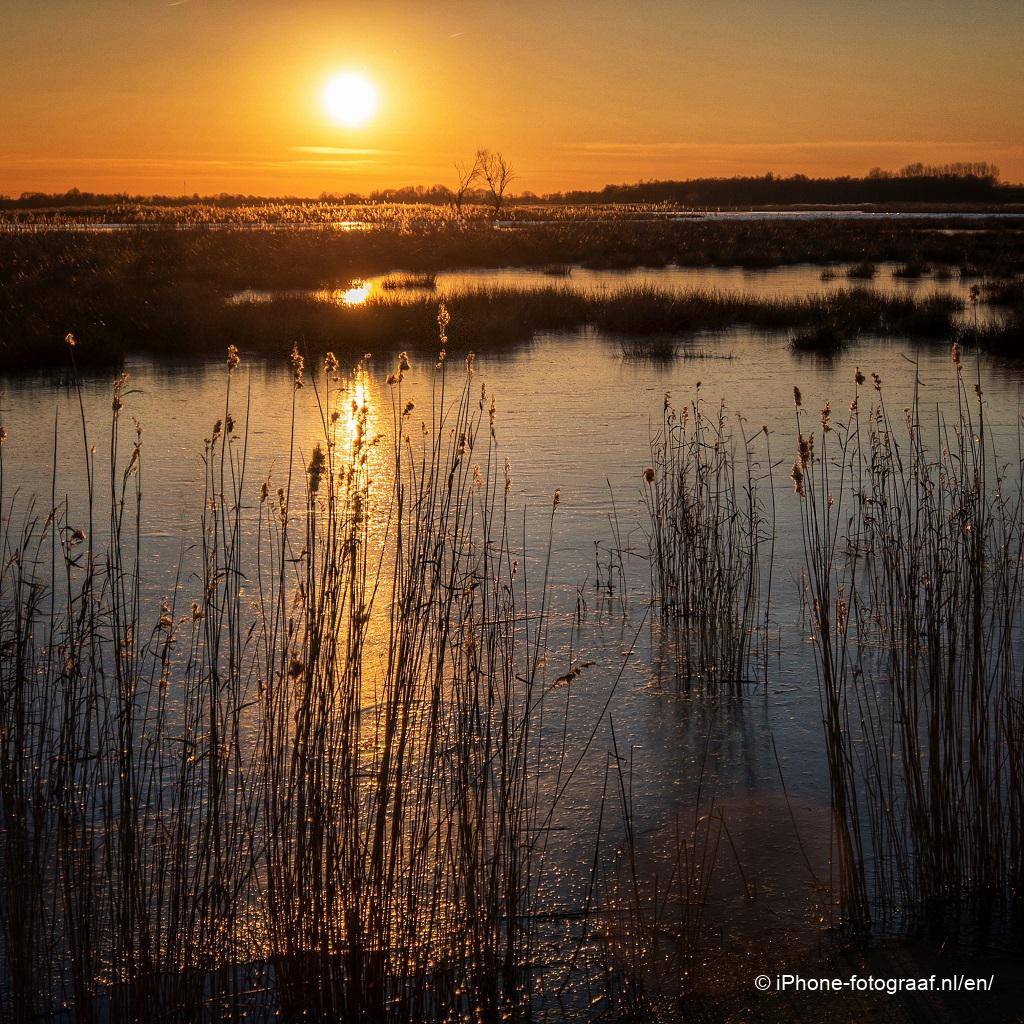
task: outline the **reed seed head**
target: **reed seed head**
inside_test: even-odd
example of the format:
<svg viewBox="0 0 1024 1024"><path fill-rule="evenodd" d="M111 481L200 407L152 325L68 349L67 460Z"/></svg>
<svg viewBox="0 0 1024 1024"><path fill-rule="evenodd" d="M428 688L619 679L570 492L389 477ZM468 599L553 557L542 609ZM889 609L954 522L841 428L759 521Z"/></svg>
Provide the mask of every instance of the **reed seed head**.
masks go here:
<svg viewBox="0 0 1024 1024"><path fill-rule="evenodd" d="M447 341L447 330L451 317L444 302L439 305L437 320L439 331L439 338L440 346L442 350L446 347Z"/></svg>
<svg viewBox="0 0 1024 1024"><path fill-rule="evenodd" d="M801 497L805 497L804 473L800 458L798 458L793 465L790 475L793 485L794 492Z"/></svg>
<svg viewBox="0 0 1024 1024"><path fill-rule="evenodd" d="M295 389L303 388L305 367L305 359L295 344L291 350L290 360L293 372L294 384Z"/></svg>
<svg viewBox="0 0 1024 1024"><path fill-rule="evenodd" d="M326 469L326 460L322 446L318 443L314 448L309 465L308 472L310 493L315 494L318 492L322 478Z"/></svg>
<svg viewBox="0 0 1024 1024"><path fill-rule="evenodd" d="M806 469L813 459L814 435L812 434L806 439L802 433L799 436L798 458L802 469Z"/></svg>

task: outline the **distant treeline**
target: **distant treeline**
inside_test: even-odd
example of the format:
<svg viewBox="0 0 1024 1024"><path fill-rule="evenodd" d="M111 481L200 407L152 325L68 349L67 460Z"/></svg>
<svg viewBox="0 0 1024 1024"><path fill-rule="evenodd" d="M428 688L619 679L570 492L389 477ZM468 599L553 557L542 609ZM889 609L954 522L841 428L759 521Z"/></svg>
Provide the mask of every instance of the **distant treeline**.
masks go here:
<svg viewBox="0 0 1024 1024"><path fill-rule="evenodd" d="M781 178L770 173L763 176L640 182L635 184L609 185L598 191L570 191L549 196L547 200L572 204L595 203L667 203L694 206L726 206L776 204L928 203L1003 203L1024 201L1024 187L1000 184L998 167L987 163L958 163L935 166L916 163L894 172L875 168L865 177L812 178L801 174Z"/></svg>
<svg viewBox="0 0 1024 1024"><path fill-rule="evenodd" d="M876 168L863 177L814 178L799 174L783 178L770 173L761 176L647 181L630 184L610 184L599 190L576 190L539 195L527 191L506 200L513 204L668 204L699 207L719 207L765 205L887 203L1024 203L1024 185L1001 184L997 166L983 162L936 165L910 164L894 172ZM368 194L323 192L317 197L265 197L248 194L182 195L173 196L92 193L74 188L59 194L26 192L15 198L0 197L0 209L65 208L127 204L148 204L170 206L206 205L228 207L240 205L322 202L347 204L380 203L418 203L445 205L456 203L456 194L446 184L378 190ZM486 202L488 193L472 189L465 195L465 202Z"/></svg>

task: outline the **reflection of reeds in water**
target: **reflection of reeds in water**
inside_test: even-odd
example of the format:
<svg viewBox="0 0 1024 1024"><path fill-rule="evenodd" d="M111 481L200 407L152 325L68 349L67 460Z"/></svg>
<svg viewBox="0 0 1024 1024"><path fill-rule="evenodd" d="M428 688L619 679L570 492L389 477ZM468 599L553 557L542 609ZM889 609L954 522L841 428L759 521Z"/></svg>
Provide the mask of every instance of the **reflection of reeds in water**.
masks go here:
<svg viewBox="0 0 1024 1024"><path fill-rule="evenodd" d="M714 416L706 413L698 385L695 399L678 413L666 395L661 428L652 441L652 464L644 472L644 497L648 518L648 545L654 595L660 609L663 631L673 649L676 678L685 691L738 693L751 677L751 659L761 621L762 599L761 552L775 526L758 488L766 478L770 488L770 460L766 430L747 438L741 424L738 440L727 420L723 402Z"/></svg>
<svg viewBox="0 0 1024 1024"><path fill-rule="evenodd" d="M230 350L224 411L205 444L206 487L200 537L200 593L189 609L170 596L152 625L144 618L140 437L123 456L123 381L114 392L109 495L102 493L83 415L89 506L79 516L64 504L43 517L31 505L17 519L0 475L3 510L0 646L0 904L7 1011L20 1022L65 1009L71 1020L195 1019L243 1014L260 1000L267 1011L316 1020L500 1019L527 1003L539 851L549 820L528 762L541 758L536 721L543 703L544 597L527 618L506 520L509 487L472 373L452 392L442 356L422 433L402 392L406 358L392 376L394 459L384 482L371 480L366 408L338 393L334 357L327 360L321 442L299 459L293 439L282 487L262 486L257 513L247 501L245 418L235 422L238 353ZM262 963L257 993L238 965ZM293 354L296 390L308 381L302 357Z"/></svg>
<svg viewBox="0 0 1024 1024"><path fill-rule="evenodd" d="M622 355L627 361L654 362L672 362L679 356L681 344L679 336L666 335L643 338L623 338L619 344Z"/></svg>
<svg viewBox="0 0 1024 1024"><path fill-rule="evenodd" d="M691 814L680 816L654 834L639 835L635 820L632 754L627 765L616 744L613 730L614 767L605 774L605 796L610 784L615 794L610 801L619 807L623 840L614 851L599 851L594 861L595 906L592 938L601 949L603 969L603 997L617 1020L673 1020L703 979L703 960L707 953L708 926L706 913L710 889L715 879L725 824L711 797L705 798L703 788L703 764Z"/></svg>
<svg viewBox="0 0 1024 1024"><path fill-rule="evenodd" d="M547 276L559 278L566 278L570 277L573 269L571 264L559 263L550 263L541 267L541 273Z"/></svg>
<svg viewBox="0 0 1024 1024"><path fill-rule="evenodd" d="M834 423L826 406L817 446L796 393L800 450L793 471L794 486L801 496L809 605L814 633L835 819L841 905L848 921L860 929L908 910L952 935L964 909L1019 908L1024 877L1021 813L1024 808L1024 724L1018 651L1024 618L1021 462L1016 441L1011 464L1000 461L987 425L980 383L973 390L964 380L959 351L954 347L957 416L926 424L917 397L898 423L891 418L876 376L873 410L860 410L862 375L846 422Z"/></svg>

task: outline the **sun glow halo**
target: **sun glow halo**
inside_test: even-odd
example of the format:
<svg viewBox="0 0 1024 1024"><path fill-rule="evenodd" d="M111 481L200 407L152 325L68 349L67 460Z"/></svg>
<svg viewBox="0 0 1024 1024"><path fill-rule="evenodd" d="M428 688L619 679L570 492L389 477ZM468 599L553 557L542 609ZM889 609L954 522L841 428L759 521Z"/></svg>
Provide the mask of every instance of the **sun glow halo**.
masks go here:
<svg viewBox="0 0 1024 1024"><path fill-rule="evenodd" d="M373 83L363 74L356 72L343 72L332 77L326 84L323 94L323 103L325 111L332 121L345 127L356 128L365 125L373 116L376 111L378 103L377 91Z"/></svg>

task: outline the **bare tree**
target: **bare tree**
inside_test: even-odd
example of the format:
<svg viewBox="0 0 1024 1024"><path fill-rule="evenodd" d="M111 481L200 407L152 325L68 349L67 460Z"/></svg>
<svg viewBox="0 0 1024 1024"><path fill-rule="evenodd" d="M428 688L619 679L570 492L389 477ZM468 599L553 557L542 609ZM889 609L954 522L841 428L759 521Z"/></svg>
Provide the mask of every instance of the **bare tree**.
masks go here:
<svg viewBox="0 0 1024 1024"><path fill-rule="evenodd" d="M457 179L457 186L454 192L456 211L460 216L464 199L471 188L481 178L480 155L479 150L471 164L464 161L456 161L455 168Z"/></svg>
<svg viewBox="0 0 1024 1024"><path fill-rule="evenodd" d="M495 213L499 212L504 201L508 188L514 175L511 165L500 152L481 149L476 153L476 161L480 169L479 173L487 187L494 205Z"/></svg>

